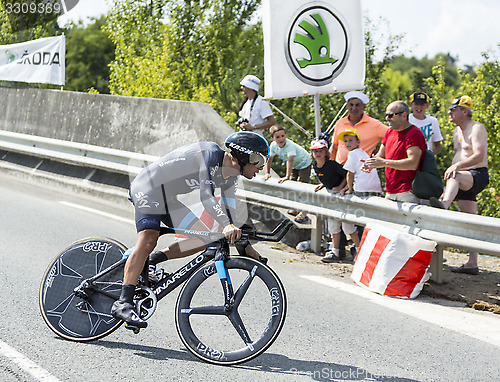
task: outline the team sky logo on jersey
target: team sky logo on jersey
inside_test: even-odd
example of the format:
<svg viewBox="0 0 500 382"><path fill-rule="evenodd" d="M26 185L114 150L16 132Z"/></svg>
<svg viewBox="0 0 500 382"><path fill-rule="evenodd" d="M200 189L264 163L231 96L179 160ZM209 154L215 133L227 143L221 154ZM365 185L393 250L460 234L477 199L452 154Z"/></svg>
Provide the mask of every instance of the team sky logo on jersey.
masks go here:
<svg viewBox="0 0 500 382"><path fill-rule="evenodd" d="M288 30L285 45L285 52L287 63L297 78L308 85L321 86L331 83L342 71L346 64L350 52L349 34L345 22L328 6L321 3L309 3L294 16Z"/></svg>

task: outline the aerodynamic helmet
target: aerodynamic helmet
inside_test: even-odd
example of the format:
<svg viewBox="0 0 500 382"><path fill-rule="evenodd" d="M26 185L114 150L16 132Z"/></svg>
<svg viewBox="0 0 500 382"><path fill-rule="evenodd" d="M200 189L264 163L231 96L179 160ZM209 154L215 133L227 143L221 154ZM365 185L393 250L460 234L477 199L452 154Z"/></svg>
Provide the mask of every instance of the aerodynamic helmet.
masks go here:
<svg viewBox="0 0 500 382"><path fill-rule="evenodd" d="M234 133L227 137L224 144L226 148L228 148L232 156L237 159L241 169L248 164L252 164L260 168L265 165L269 157L269 146L266 140L260 135L256 133L244 131L240 131Z"/></svg>

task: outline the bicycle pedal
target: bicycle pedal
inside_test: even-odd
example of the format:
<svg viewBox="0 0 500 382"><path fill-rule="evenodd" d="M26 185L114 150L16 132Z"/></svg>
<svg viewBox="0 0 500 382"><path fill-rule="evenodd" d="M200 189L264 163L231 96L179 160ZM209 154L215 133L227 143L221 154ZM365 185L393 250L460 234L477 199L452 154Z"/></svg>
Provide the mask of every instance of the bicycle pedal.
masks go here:
<svg viewBox="0 0 500 382"><path fill-rule="evenodd" d="M125 328L129 330L132 330L134 334L139 334L141 328L138 327L132 324L126 323L125 324Z"/></svg>

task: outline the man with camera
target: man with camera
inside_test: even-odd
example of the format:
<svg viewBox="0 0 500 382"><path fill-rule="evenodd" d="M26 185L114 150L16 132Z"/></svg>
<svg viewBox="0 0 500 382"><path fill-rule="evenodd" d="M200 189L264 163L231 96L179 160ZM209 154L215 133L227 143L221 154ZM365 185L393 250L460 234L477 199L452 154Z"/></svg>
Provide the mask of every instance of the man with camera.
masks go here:
<svg viewBox="0 0 500 382"><path fill-rule="evenodd" d="M253 75L248 75L240 82L242 91L246 97L242 103L238 114L240 117L236 123L236 127L244 131L251 131L259 134L263 137L263 131L276 124L275 118L268 102L264 100L258 93L260 83L260 79Z"/></svg>

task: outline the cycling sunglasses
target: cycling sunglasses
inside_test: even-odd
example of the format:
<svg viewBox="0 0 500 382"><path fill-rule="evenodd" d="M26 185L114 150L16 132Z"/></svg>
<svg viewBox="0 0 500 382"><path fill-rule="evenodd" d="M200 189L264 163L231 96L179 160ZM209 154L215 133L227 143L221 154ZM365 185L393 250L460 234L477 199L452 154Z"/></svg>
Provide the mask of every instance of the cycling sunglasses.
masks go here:
<svg viewBox="0 0 500 382"><path fill-rule="evenodd" d="M405 112L403 111L404 112L390 113L386 113L385 116L386 118L391 119L396 115L399 115Z"/></svg>
<svg viewBox="0 0 500 382"><path fill-rule="evenodd" d="M267 162L269 158L270 157L266 156L259 152L252 152L249 156L249 163L254 165L259 168L262 168Z"/></svg>

